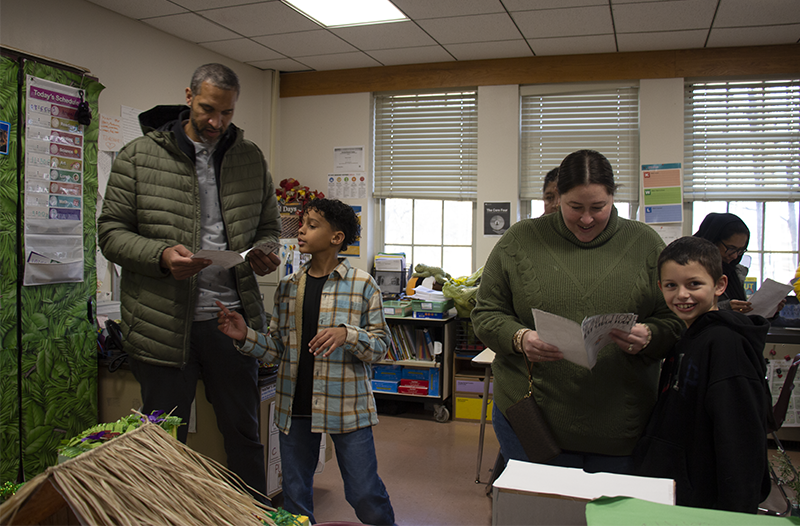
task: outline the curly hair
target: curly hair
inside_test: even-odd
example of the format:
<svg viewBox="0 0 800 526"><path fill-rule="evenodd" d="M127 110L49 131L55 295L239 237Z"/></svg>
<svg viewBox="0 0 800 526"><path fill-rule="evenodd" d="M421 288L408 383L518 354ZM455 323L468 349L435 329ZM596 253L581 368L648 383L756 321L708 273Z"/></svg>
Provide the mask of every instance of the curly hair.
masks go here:
<svg viewBox="0 0 800 526"><path fill-rule="evenodd" d="M306 206L304 214L311 210L314 210L326 219L334 230L344 232L344 240L339 250L344 251L349 246L360 238L361 230L361 226L360 221L354 209L350 206L336 199L330 199L325 198L311 200Z"/></svg>

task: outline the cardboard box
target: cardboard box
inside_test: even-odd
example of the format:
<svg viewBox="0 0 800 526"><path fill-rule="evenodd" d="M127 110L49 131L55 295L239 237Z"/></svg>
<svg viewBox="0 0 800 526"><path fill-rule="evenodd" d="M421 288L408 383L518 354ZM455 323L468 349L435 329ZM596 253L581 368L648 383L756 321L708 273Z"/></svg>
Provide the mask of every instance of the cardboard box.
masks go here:
<svg viewBox="0 0 800 526"><path fill-rule="evenodd" d="M403 394L415 395L420 396L428 396L428 387L424 386L410 385L399 385L398 388L398 393Z"/></svg>
<svg viewBox="0 0 800 526"><path fill-rule="evenodd" d="M675 505L675 484L673 480L604 473L587 473L580 469L546 465L510 460L501 475L493 483L492 525L518 524L545 525L586 525L585 504L602 496L627 496L667 505Z"/></svg>
<svg viewBox="0 0 800 526"><path fill-rule="evenodd" d="M372 366L373 375L373 379L378 380L383 380L398 381L401 379L402 367L399 365L391 365L377 364Z"/></svg>
<svg viewBox="0 0 800 526"><path fill-rule="evenodd" d="M398 387L399 381L395 380L382 380L372 379L372 387L373 391L377 391L394 393L398 393Z"/></svg>
<svg viewBox="0 0 800 526"><path fill-rule="evenodd" d="M400 386L415 387L423 387L427 390L429 387L429 381L425 380L415 379L410 379L406 378L400 380Z"/></svg>
<svg viewBox="0 0 800 526"><path fill-rule="evenodd" d="M439 396L440 390L440 369L433 367L412 367L404 366L402 372L401 379L419 380L428 382L428 396Z"/></svg>
<svg viewBox="0 0 800 526"><path fill-rule="evenodd" d="M455 389L456 393L483 394L484 390L484 377L469 376L463 375L455 375ZM489 394L493 394L493 381L490 379L489 386Z"/></svg>
<svg viewBox="0 0 800 526"><path fill-rule="evenodd" d="M463 395L455 397L454 414L454 420L480 421L483 404L483 400L482 396L476 395ZM493 401L490 397L487 403L486 413L487 411L486 421L490 423L491 419Z"/></svg>

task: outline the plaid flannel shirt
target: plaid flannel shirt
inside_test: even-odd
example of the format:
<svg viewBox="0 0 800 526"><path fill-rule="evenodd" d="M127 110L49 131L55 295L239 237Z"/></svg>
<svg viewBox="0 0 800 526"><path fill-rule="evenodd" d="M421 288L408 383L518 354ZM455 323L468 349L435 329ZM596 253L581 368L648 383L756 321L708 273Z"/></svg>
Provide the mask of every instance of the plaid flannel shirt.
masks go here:
<svg viewBox="0 0 800 526"><path fill-rule="evenodd" d="M363 270L352 268L346 258L340 258L339 263L330 275L324 286L321 299L318 329L343 326L347 329L346 343L326 358L319 356L315 357L312 394L312 432L345 433L376 424L378 420L371 384L371 364L384 358L389 344L389 334L383 311L381 293L372 276ZM242 353L250 355L268 363L279 363L277 384L276 425L281 432L288 433L291 425L291 409L296 385L302 332L302 309L308 263L297 272L282 279L275 294L275 303L268 334L259 333L249 328L245 342L237 347Z"/></svg>

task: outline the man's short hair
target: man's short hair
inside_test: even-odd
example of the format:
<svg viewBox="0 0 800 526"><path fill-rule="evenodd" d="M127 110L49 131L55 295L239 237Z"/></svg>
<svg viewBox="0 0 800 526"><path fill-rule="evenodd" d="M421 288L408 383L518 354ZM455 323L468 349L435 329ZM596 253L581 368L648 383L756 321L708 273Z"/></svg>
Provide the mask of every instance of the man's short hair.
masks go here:
<svg viewBox="0 0 800 526"><path fill-rule="evenodd" d="M704 268L716 284L723 275L722 261L720 252L717 246L711 242L705 239L693 236L684 236L670 243L660 254L657 265L658 269L659 281L661 278L661 270L663 265L668 261L672 261L682 266L687 265L692 262L697 262Z"/></svg>
<svg viewBox="0 0 800 526"><path fill-rule="evenodd" d="M305 207L304 214L310 210L314 210L324 217L335 231L342 231L344 234L344 240L339 250L344 251L349 246L360 238L361 228L359 219L354 209L350 206L336 199L328 199L324 198L311 200Z"/></svg>
<svg viewBox="0 0 800 526"><path fill-rule="evenodd" d="M197 95L200 91L202 83L207 81L217 88L224 90L232 90L236 92L237 99L240 92L240 86L238 77L235 72L226 66L216 63L211 63L200 66L196 69L192 77L190 88L192 94Z"/></svg>

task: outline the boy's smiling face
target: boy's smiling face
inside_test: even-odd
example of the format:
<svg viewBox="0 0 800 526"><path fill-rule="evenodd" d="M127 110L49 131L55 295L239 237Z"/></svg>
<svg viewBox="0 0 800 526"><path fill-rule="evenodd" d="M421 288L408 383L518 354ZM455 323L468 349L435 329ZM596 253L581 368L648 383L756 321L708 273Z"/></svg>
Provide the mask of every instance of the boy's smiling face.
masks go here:
<svg viewBox="0 0 800 526"><path fill-rule="evenodd" d="M692 261L685 265L681 265L673 261L665 261L661 268L659 286L669 309L689 326L701 315L711 310L717 310L716 300L724 292L727 285L727 277L723 275L716 283L706 269L698 262Z"/></svg>

